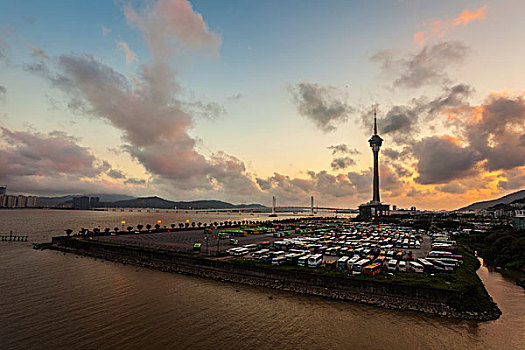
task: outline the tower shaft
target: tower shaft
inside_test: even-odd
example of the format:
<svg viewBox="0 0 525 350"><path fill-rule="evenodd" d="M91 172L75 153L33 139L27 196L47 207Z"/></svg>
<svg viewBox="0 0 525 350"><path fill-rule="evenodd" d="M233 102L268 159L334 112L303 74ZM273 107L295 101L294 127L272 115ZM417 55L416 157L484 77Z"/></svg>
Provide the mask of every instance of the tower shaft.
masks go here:
<svg viewBox="0 0 525 350"><path fill-rule="evenodd" d="M379 167L378 162L379 164L378 156L379 158L379 152L377 151L373 151L374 163L373 187L373 197L372 201L375 202L380 202L379 185Z"/></svg>

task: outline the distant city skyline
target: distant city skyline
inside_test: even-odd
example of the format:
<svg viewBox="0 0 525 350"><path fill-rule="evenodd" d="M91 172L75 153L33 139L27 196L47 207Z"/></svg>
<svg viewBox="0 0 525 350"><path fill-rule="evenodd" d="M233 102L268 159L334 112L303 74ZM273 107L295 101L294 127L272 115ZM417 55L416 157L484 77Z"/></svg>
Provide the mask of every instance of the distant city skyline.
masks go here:
<svg viewBox="0 0 525 350"><path fill-rule="evenodd" d="M175 0L80 2L56 0L45 2L4 2L0 16L0 184L6 184L12 193L51 195L90 193L118 193L139 196L157 195L172 200L216 199L236 203L261 203L269 206L274 195L282 205L308 205L312 195L318 204L353 208L370 199L373 178L372 157L367 141L373 124L373 111L377 108L378 132L386 142L380 152L381 199L386 203L425 209L455 209L476 201L499 197L525 187L525 72L522 67L525 2L517 1L445 1L439 2L383 1L366 2L348 1L197 1Z"/></svg>

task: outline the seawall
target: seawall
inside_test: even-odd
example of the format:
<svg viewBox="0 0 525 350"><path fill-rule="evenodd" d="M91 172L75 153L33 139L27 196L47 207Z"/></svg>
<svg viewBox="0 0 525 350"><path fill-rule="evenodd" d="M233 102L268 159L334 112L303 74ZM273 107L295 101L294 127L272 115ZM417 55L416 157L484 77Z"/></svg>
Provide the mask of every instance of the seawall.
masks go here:
<svg viewBox="0 0 525 350"><path fill-rule="evenodd" d="M81 255L168 272L173 272L230 282L326 297L341 300L351 301L391 309L422 312L428 314L444 317L483 321L497 319L501 313L497 309L492 312L471 312L454 310L446 304L449 300L461 297L461 292L454 290L400 284L327 275L313 272L293 271L277 268L247 264L157 250L152 250L129 246L105 244L97 242L58 237L53 239L53 243L44 247L46 248Z"/></svg>

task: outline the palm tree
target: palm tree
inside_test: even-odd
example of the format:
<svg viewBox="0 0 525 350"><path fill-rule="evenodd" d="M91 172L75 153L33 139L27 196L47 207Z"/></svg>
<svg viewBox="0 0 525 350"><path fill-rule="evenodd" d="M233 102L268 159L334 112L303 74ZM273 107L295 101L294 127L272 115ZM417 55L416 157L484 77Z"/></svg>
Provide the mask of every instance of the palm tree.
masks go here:
<svg viewBox="0 0 525 350"><path fill-rule="evenodd" d="M186 229L187 228L189 228L189 224L187 221L185 224Z"/></svg>
<svg viewBox="0 0 525 350"><path fill-rule="evenodd" d="M203 226L206 227L209 225L206 223L204 223Z"/></svg>
<svg viewBox="0 0 525 350"><path fill-rule="evenodd" d="M142 231L142 230L144 226L142 224L138 224L140 225L137 225L137 229L140 231Z"/></svg>
<svg viewBox="0 0 525 350"><path fill-rule="evenodd" d="M70 236L73 231L72 229L66 229L65 231L67 236L70 237Z"/></svg>
<svg viewBox="0 0 525 350"><path fill-rule="evenodd" d="M147 223L146 228L149 232L151 228L151 226L152 225L148 224Z"/></svg>

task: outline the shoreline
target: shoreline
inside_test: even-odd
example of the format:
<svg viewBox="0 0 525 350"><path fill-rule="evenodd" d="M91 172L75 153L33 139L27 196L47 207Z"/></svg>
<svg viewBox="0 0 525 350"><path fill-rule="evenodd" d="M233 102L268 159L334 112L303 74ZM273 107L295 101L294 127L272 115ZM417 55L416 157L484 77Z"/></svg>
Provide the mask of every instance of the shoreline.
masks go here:
<svg viewBox="0 0 525 350"><path fill-rule="evenodd" d="M35 249L47 249L157 270L161 271L195 276L210 279L263 287L360 303L393 310L414 311L436 316L458 319L481 321L496 320L502 313L495 305L494 310L481 312L456 310L447 305L449 300L462 297L459 291L429 287L334 276L305 271L294 271L242 264L235 262L158 250L147 250L133 246L101 244L97 242L59 237L55 237L52 243L35 245Z"/></svg>

